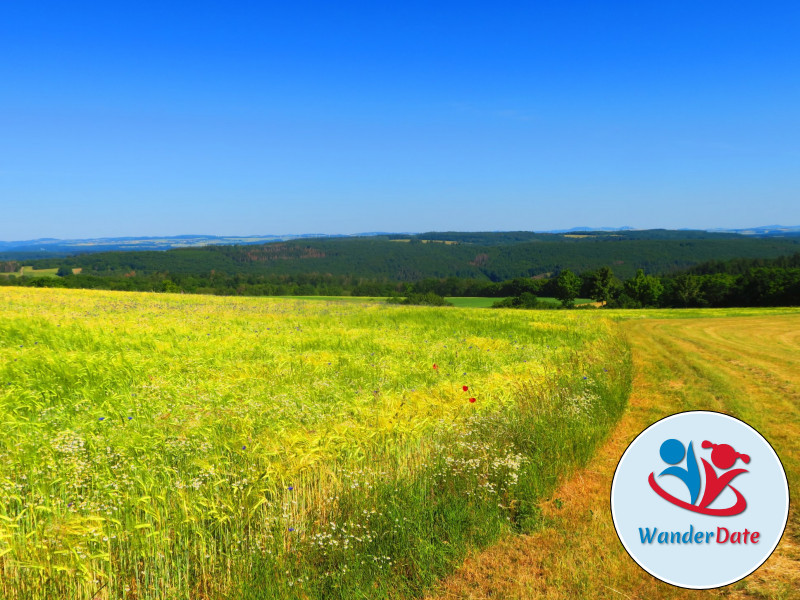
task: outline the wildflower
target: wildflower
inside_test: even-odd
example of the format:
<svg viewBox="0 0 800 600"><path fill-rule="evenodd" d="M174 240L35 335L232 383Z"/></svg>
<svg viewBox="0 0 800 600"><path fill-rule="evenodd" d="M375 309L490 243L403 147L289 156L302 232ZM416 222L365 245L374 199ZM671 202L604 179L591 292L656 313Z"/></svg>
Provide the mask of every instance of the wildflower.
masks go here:
<svg viewBox="0 0 800 600"><path fill-rule="evenodd" d="M433 369L436 370L438 370L438 365L434 363L433 365Z"/></svg>
<svg viewBox="0 0 800 600"><path fill-rule="evenodd" d="M245 450L246 449L246 445L243 445L242 448L242 450Z"/></svg>
<svg viewBox="0 0 800 600"><path fill-rule="evenodd" d="M290 532L294 532L295 530L295 528L291 527L289 527L288 530Z"/></svg>
<svg viewBox="0 0 800 600"><path fill-rule="evenodd" d="M290 492L294 490L292 489L294 489L292 485L291 485L289 486L288 487L288 491L290 491Z"/></svg>
<svg viewBox="0 0 800 600"><path fill-rule="evenodd" d="M462 390L466 392L469 389L468 386L464 385L463 387L462 385Z"/></svg>
<svg viewBox="0 0 800 600"><path fill-rule="evenodd" d="M128 420L132 420L133 418L134 417L130 416L129 415Z"/></svg>
<svg viewBox="0 0 800 600"><path fill-rule="evenodd" d="M583 379L586 380L587 378L587 376L583 376Z"/></svg>
<svg viewBox="0 0 800 600"><path fill-rule="evenodd" d="M476 398L474 397L470 397L469 400L470 403L474 403L476 402Z"/></svg>
<svg viewBox="0 0 800 600"><path fill-rule="evenodd" d="M104 417L100 417L99 420L100 421L104 420L106 418Z"/></svg>

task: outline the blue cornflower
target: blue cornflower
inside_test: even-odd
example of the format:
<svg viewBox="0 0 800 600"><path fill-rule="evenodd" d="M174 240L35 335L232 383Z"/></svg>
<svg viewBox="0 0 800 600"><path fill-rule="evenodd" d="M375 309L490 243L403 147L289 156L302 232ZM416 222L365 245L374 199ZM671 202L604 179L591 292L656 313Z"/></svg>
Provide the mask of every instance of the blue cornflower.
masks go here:
<svg viewBox="0 0 800 600"><path fill-rule="evenodd" d="M100 421L104 420L106 418L104 417L100 417L99 420Z"/></svg>
<svg viewBox="0 0 800 600"><path fill-rule="evenodd" d="M293 491L293 489L294 489L292 485L291 485L289 486L288 487L288 491Z"/></svg>

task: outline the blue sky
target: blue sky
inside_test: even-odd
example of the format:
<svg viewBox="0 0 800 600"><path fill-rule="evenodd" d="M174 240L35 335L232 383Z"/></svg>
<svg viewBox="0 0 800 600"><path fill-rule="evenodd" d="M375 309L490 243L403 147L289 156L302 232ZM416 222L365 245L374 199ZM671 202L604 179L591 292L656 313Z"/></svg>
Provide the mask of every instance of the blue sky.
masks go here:
<svg viewBox="0 0 800 600"><path fill-rule="evenodd" d="M146 235L458 230L542 230L575 226L732 227L800 223L800 10L796 2L733 3L729 2L320 2L30 2L0 4L0 240Z"/></svg>

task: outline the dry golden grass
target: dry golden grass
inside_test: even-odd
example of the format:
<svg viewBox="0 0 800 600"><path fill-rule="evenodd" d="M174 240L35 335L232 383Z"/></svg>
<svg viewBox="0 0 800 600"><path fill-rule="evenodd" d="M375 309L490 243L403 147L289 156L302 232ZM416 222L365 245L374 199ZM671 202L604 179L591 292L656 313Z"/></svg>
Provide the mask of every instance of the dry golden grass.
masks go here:
<svg viewBox="0 0 800 600"><path fill-rule="evenodd" d="M633 393L625 416L588 467L564 482L548 502L541 504L545 526L534 535L512 538L467 559L460 570L442 583L431 599L459 599L676 598L800 598L800 519L796 508L791 509L788 527L777 550L763 566L746 579L718 590L701 591L685 590L664 584L644 572L626 555L614 531L609 508L610 483L618 459L632 439L648 425L668 414L693 409L710 409L732 414L752 424L770 441L782 459L794 498L800 497L800 335L800 315L628 321L624 325L633 348L635 372Z"/></svg>

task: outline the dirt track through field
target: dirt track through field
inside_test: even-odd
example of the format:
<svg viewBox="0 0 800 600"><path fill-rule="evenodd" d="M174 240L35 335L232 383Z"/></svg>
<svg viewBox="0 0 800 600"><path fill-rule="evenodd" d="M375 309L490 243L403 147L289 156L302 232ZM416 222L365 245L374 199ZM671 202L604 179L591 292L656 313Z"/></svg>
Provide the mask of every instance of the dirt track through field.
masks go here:
<svg viewBox="0 0 800 600"><path fill-rule="evenodd" d="M800 315L627 321L623 325L632 344L635 370L633 391L627 413L587 467L564 482L548 501L541 505L545 526L535 534L510 538L491 548L469 557L459 571L443 582L432 599L463 599L682 598L800 598L800 519L795 500L800 497ZM618 459L632 439L648 425L669 414L692 409L716 410L741 418L759 430L777 450L786 470L793 502L787 529L777 550L763 566L746 579L720 590L692 591L665 585L644 572L628 557L615 535L608 503L611 479Z"/></svg>

